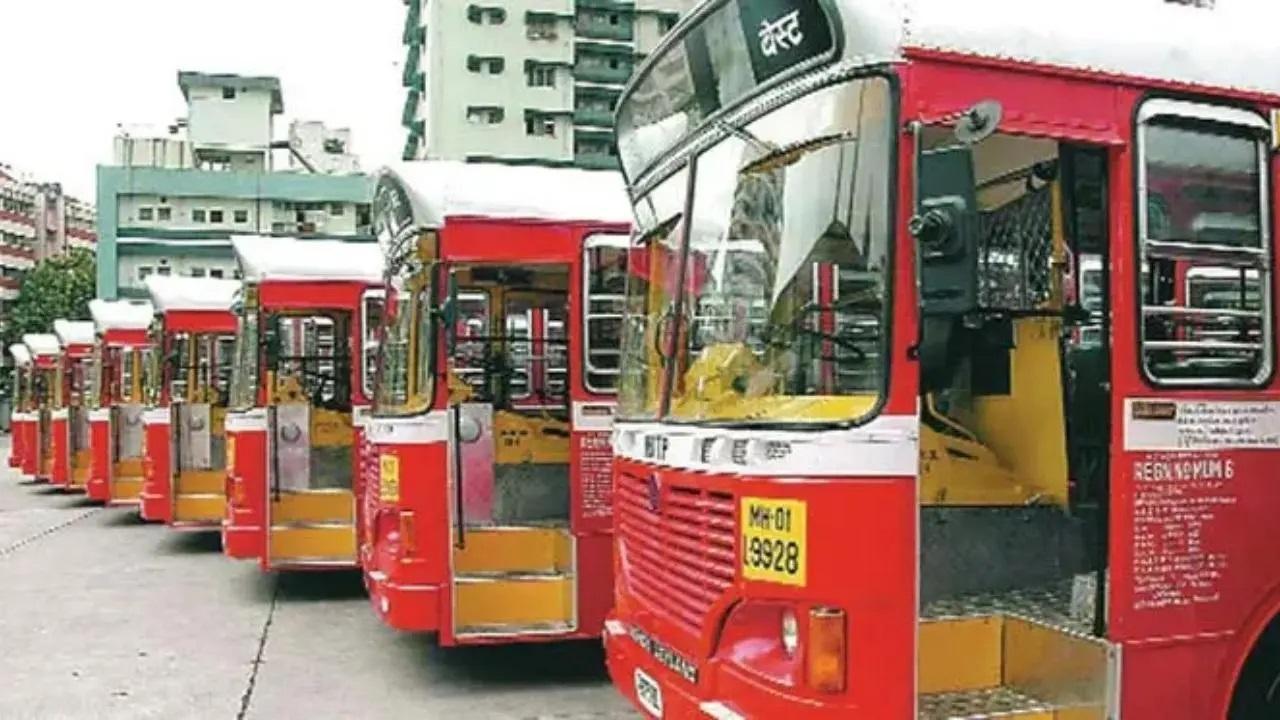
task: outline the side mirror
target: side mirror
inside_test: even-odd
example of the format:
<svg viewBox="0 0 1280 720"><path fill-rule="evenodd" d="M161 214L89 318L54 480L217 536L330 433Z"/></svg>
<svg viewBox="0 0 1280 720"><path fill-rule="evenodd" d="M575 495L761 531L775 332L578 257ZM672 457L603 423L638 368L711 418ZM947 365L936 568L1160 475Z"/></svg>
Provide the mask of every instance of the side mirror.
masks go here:
<svg viewBox="0 0 1280 720"><path fill-rule="evenodd" d="M964 145L919 153L918 164L919 168L917 210L908 227L918 242L921 312L925 315L961 316L978 308L978 218L975 176L972 150Z"/></svg>

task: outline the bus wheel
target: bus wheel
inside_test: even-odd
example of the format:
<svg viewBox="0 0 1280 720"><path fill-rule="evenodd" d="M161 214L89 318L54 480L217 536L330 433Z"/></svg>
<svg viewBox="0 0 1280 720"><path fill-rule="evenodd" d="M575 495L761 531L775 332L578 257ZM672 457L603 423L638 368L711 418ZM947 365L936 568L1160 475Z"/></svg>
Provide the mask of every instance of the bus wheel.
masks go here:
<svg viewBox="0 0 1280 720"><path fill-rule="evenodd" d="M1280 717L1280 617L1271 621L1246 660L1235 688L1229 713L1229 720L1272 720Z"/></svg>

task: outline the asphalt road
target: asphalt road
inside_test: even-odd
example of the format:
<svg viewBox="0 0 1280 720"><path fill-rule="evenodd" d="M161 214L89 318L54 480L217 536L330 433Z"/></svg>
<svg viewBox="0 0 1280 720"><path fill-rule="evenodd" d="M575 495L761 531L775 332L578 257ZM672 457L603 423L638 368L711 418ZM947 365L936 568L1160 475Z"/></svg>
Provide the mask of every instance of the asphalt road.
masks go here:
<svg viewBox="0 0 1280 720"><path fill-rule="evenodd" d="M263 575L254 564L224 558L216 533L183 533L140 523L133 509L96 507L82 498L24 482L6 466L0 476L0 719L51 718L183 718L225 720L359 718L462 718L598 720L635 717L609 684L597 642L442 650L429 637L402 634L383 627L370 609L357 573ZM8 436L0 440L0 463L8 458Z"/></svg>

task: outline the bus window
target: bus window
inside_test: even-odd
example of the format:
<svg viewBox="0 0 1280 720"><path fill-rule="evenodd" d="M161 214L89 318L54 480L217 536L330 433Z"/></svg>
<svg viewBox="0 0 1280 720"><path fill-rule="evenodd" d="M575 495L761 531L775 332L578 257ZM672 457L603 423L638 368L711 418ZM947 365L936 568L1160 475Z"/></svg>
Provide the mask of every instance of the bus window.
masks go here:
<svg viewBox="0 0 1280 720"><path fill-rule="evenodd" d="M257 404L257 394L259 371L259 316L256 304L247 299L239 318L239 331L236 338L235 357L232 373L230 407L240 410L250 409ZM251 295L246 293L247 298Z"/></svg>
<svg viewBox="0 0 1280 720"><path fill-rule="evenodd" d="M380 348L376 406L380 415L407 412L409 386L409 348L413 317L410 294L401 294L386 308L387 322Z"/></svg>
<svg viewBox="0 0 1280 720"><path fill-rule="evenodd" d="M1269 195L1264 170L1268 153L1262 136L1268 126L1260 117L1245 111L1155 99L1143 107L1139 137L1141 186L1146 194L1141 202L1142 260L1149 274L1142 282L1142 366L1150 379L1161 384L1249 385L1262 381L1272 368L1271 245L1263 202Z"/></svg>
<svg viewBox="0 0 1280 720"><path fill-rule="evenodd" d="M372 291L364 297L362 308L363 355L361 369L361 378L364 396L372 399L374 392L374 382L379 346L379 333L382 325L385 306L385 295L380 291Z"/></svg>
<svg viewBox="0 0 1280 720"><path fill-rule="evenodd" d="M611 393L616 391L619 369L622 322L625 300L627 264L627 238L611 236L596 236L588 239L584 253L584 322L585 356L584 380L587 390L597 393Z"/></svg>

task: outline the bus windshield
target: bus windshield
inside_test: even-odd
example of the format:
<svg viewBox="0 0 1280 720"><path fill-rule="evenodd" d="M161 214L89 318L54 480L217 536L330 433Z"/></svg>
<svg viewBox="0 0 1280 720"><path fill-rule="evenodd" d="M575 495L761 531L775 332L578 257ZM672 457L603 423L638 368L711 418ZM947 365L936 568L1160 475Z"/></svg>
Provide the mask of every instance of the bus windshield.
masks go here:
<svg viewBox="0 0 1280 720"><path fill-rule="evenodd" d="M889 170L892 159L891 101L887 81L871 76L812 92L738 129L727 128L726 137L697 158L691 217L682 248L682 271L673 274L654 258L640 265L655 274L629 285L650 295L648 304L633 296L628 308L667 313L653 301L655 292L678 308L679 330L661 316L646 324L660 333L647 343L632 339L625 347L645 349L656 344L670 372L668 414L675 421L784 424L859 420L873 412L883 391L890 240ZM641 253L670 253L670 242L637 249ZM623 363L646 362L628 354Z"/></svg>

